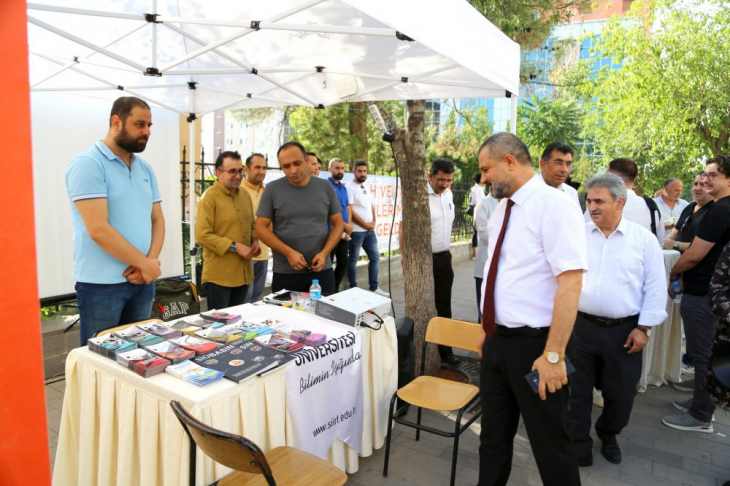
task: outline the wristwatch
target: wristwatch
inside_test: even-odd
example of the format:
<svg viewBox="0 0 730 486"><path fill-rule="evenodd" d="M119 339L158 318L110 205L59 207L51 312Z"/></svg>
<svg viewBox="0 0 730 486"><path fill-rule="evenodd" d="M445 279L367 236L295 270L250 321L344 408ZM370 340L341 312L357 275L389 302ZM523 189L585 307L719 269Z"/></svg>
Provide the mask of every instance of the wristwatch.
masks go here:
<svg viewBox="0 0 730 486"><path fill-rule="evenodd" d="M562 355L556 352L549 351L545 351L543 354L551 364L556 364L564 360L564 355Z"/></svg>
<svg viewBox="0 0 730 486"><path fill-rule="evenodd" d="M679 247L680 242L679 241L675 241L674 246L673 244L673 249L677 251L681 251Z"/></svg>
<svg viewBox="0 0 730 486"><path fill-rule="evenodd" d="M651 328L646 326L638 325L637 324L636 328L647 335L647 337L650 337L652 332Z"/></svg>
<svg viewBox="0 0 730 486"><path fill-rule="evenodd" d="M229 251L235 253L237 249L236 242L234 242L236 241L232 242L229 248Z"/></svg>

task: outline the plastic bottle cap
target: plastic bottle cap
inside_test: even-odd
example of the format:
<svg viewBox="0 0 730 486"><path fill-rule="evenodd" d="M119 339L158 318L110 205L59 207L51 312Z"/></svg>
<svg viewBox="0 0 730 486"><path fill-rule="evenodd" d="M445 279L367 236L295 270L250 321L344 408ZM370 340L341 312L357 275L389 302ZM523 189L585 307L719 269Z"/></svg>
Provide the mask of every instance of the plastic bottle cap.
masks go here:
<svg viewBox="0 0 730 486"><path fill-rule="evenodd" d="M318 279L314 279L313 282L313 284L318 284Z"/></svg>

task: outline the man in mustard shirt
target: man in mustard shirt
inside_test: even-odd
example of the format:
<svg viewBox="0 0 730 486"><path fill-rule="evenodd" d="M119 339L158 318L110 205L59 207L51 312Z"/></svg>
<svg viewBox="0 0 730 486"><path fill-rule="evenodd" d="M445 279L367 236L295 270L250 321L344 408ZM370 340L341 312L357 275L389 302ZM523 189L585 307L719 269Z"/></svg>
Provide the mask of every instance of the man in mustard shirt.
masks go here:
<svg viewBox="0 0 730 486"><path fill-rule="evenodd" d="M202 196L198 205L196 233L196 239L203 248L203 265L202 284L205 289L209 310L225 308L245 303L248 287L253 281L253 272L252 259L261 253L258 241L254 234L255 220L251 198L246 191L239 190L244 172L241 156L236 152L225 151L219 155L215 164L217 180Z"/></svg>
<svg viewBox="0 0 730 486"><path fill-rule="evenodd" d="M266 176L267 161L262 154L254 153L247 158L245 164L246 179L242 182L242 188L246 190L251 198L253 205L254 214L256 214L264 187L263 181ZM268 268L269 252L268 246L259 240L259 245L261 252L259 256L254 257L253 262L253 267L254 279L253 284L249 286L246 303L252 303L260 300L264 290Z"/></svg>

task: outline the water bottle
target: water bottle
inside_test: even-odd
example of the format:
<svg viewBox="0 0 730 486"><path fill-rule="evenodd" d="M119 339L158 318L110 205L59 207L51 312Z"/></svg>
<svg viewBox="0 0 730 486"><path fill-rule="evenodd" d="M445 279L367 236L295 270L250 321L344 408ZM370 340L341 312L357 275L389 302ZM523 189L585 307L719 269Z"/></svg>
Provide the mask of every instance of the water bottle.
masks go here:
<svg viewBox="0 0 730 486"><path fill-rule="evenodd" d="M310 310L313 314L315 312L317 303L321 298L321 287L319 284L317 279L314 279L311 286L309 290L310 306Z"/></svg>
<svg viewBox="0 0 730 486"><path fill-rule="evenodd" d="M678 305L681 301L682 295L682 289L679 282L678 281L674 281L673 283L672 281L672 291L674 294L673 302Z"/></svg>

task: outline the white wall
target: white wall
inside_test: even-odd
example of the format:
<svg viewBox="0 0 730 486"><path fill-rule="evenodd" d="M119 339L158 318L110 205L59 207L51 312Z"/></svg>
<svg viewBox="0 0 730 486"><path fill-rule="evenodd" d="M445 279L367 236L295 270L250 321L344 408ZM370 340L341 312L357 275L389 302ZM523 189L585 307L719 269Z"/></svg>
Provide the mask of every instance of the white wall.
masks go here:
<svg viewBox="0 0 730 486"><path fill-rule="evenodd" d="M72 277L72 237L71 208L65 186L64 171L73 158L107 133L112 102L57 93L38 92L31 95L32 118L33 179L39 292L41 298L74 293L75 282ZM163 200L162 206L166 224L166 236L161 256L162 276L176 276L183 273L183 257L182 253L179 153L179 121L178 114L152 107L152 135L142 157L152 165L158 180ZM19 178L11 183L24 184L26 175L11 171L7 174Z"/></svg>

